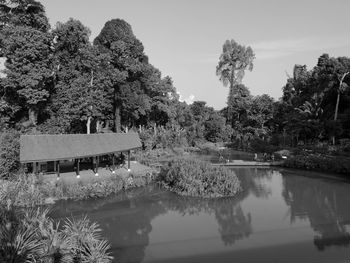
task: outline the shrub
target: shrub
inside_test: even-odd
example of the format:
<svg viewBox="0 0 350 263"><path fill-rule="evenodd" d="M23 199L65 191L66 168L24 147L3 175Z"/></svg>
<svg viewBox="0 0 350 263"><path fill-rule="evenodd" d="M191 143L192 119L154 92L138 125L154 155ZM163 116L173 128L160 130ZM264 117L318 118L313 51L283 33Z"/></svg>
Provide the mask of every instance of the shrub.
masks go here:
<svg viewBox="0 0 350 263"><path fill-rule="evenodd" d="M213 167L210 163L193 159L178 159L169 163L169 166L163 168L157 180L163 184L164 186L177 193L183 195L206 197L216 197L233 196L239 192L241 188L239 180L234 172L224 167Z"/></svg>
<svg viewBox="0 0 350 263"><path fill-rule="evenodd" d="M13 204L14 206L27 207L34 207L32 206L40 205L44 203L44 194L40 191L36 177L32 176L21 176L16 180L2 180L0 183L0 204L9 203Z"/></svg>
<svg viewBox="0 0 350 263"><path fill-rule="evenodd" d="M0 139L0 178L3 177L11 177L15 174L16 174L19 169L20 165L19 158L19 142L20 134L18 131L14 130L9 130L2 133L1 132Z"/></svg>

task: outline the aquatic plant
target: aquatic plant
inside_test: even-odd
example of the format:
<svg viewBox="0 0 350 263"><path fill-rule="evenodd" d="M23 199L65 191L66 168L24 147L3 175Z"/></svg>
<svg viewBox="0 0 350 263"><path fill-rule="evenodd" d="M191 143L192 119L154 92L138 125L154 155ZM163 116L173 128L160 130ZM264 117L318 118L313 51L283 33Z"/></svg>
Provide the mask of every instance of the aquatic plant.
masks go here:
<svg viewBox="0 0 350 263"><path fill-rule="evenodd" d="M194 159L177 159L168 163L168 166L163 167L157 179L161 183L166 187L175 192L182 195L206 197L215 197L234 196L241 190L240 181L234 172L224 167L215 167L207 162Z"/></svg>

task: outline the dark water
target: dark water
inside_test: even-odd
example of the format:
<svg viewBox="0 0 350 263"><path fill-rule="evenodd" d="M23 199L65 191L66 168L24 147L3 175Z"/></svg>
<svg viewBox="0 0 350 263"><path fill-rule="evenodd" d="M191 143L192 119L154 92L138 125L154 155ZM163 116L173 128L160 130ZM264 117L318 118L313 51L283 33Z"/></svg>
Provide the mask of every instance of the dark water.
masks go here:
<svg viewBox="0 0 350 263"><path fill-rule="evenodd" d="M349 181L327 177L322 177L318 174L299 171L243 168L234 170L242 181L245 191L235 198L213 199L185 198L152 186L138 189L105 199L79 202L62 202L57 204L52 213L55 218L70 216L79 216L87 214L93 221L98 221L104 232L104 236L112 243L115 262L267 262L284 262L288 263L305 262L350 262L350 185Z"/></svg>

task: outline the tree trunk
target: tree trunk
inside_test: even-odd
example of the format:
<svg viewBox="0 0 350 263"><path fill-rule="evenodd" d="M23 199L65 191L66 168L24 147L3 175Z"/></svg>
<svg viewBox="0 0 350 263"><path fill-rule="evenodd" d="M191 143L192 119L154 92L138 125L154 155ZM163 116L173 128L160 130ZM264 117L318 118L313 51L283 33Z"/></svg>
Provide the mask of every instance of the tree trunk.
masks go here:
<svg viewBox="0 0 350 263"><path fill-rule="evenodd" d="M340 90L338 90L337 98L335 111L334 120L335 122L337 120L338 112L340 97Z"/></svg>
<svg viewBox="0 0 350 263"><path fill-rule="evenodd" d="M87 128L87 134L90 134L90 129L92 117L90 115L87 120L86 126Z"/></svg>
<svg viewBox="0 0 350 263"><path fill-rule="evenodd" d="M115 132L120 133L121 131L121 123L120 108L121 107L117 106L115 108L114 116L115 114L114 118L115 116Z"/></svg>
<svg viewBox="0 0 350 263"><path fill-rule="evenodd" d="M102 125L100 120L97 120L96 123L96 133L100 133L101 131Z"/></svg>
<svg viewBox="0 0 350 263"><path fill-rule="evenodd" d="M29 119L34 126L38 125L37 124L38 113L35 109L31 108L29 108L28 113L28 115Z"/></svg>
<svg viewBox="0 0 350 263"><path fill-rule="evenodd" d="M90 131L92 117L90 115L87 120L86 127L87 125L87 134L90 134L91 129ZM90 93L92 92L93 82L94 75L92 74L94 73L92 69L91 72L90 87ZM93 107L91 104L90 106L91 112ZM91 113L92 115L92 112Z"/></svg>

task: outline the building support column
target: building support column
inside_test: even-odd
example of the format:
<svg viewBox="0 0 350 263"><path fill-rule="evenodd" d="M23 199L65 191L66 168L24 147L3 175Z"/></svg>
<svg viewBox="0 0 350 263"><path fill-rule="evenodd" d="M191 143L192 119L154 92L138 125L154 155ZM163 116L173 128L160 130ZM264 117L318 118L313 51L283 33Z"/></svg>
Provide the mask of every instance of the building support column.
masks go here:
<svg viewBox="0 0 350 263"><path fill-rule="evenodd" d="M37 162L33 162L33 174L36 175L37 175L38 171Z"/></svg>
<svg viewBox="0 0 350 263"><path fill-rule="evenodd" d="M113 153L112 156L112 169L113 169L112 173L115 174L115 167L116 169L115 164L115 153Z"/></svg>
<svg viewBox="0 0 350 263"><path fill-rule="evenodd" d="M97 155L95 158L96 162L94 163L96 163L95 176L99 176L98 171L99 162L99 158Z"/></svg>
<svg viewBox="0 0 350 263"><path fill-rule="evenodd" d="M130 149L128 152L128 171L132 170L130 168Z"/></svg>
<svg viewBox="0 0 350 263"><path fill-rule="evenodd" d="M57 173L57 180L61 179L60 178L60 161L57 161L56 164L57 164L57 168L55 169Z"/></svg>
<svg viewBox="0 0 350 263"><path fill-rule="evenodd" d="M80 159L77 159L76 175L77 178L80 178Z"/></svg>

